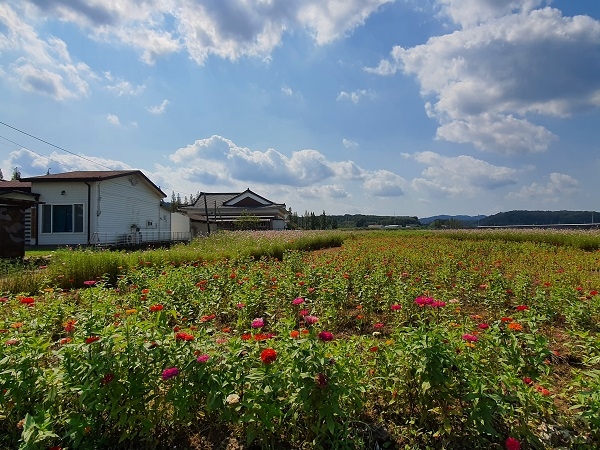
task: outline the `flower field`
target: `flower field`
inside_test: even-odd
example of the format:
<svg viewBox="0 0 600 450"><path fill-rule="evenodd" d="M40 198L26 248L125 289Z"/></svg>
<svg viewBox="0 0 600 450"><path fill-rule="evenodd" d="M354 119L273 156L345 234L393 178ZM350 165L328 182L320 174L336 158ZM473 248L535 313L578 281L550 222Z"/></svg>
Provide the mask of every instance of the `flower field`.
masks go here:
<svg viewBox="0 0 600 450"><path fill-rule="evenodd" d="M309 251L310 242L277 250L278 257L262 257L252 252L224 252L225 257L207 259L196 245L197 257L185 261L163 252L159 258L149 253L118 266L115 277L102 274L64 286L68 260L50 261L37 292L0 292L0 447L25 449L110 448L186 448L195 449L272 448L277 449L350 448L546 449L600 448L600 252L552 243L508 240L429 233L367 232L348 234L340 247ZM214 236L226 248L229 237Z"/></svg>

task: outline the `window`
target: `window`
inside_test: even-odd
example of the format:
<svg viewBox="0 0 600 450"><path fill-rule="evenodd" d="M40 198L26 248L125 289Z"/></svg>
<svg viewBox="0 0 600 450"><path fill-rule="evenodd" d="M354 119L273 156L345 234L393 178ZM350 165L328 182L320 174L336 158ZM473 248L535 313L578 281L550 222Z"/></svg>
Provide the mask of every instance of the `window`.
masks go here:
<svg viewBox="0 0 600 450"><path fill-rule="evenodd" d="M65 205L47 205L42 205L42 216L41 220L42 224L42 233L56 233L83 232L83 221L84 217L83 204Z"/></svg>

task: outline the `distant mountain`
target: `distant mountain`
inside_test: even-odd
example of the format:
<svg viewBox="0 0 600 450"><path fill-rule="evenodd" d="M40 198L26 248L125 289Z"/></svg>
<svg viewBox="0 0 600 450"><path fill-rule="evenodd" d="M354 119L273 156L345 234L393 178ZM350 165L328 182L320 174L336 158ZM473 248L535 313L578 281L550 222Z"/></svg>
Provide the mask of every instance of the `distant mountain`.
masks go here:
<svg viewBox="0 0 600 450"><path fill-rule="evenodd" d="M569 224L575 224L600 223L600 213L592 211L536 211L514 210L516 211L503 212L488 216L478 222L480 226L499 226L522 225L546 225Z"/></svg>
<svg viewBox="0 0 600 450"><path fill-rule="evenodd" d="M453 219L458 220L464 223L471 222L475 222L482 219L488 217L484 215L471 216L467 215L437 215L433 216L424 218L419 218L419 220L423 225L427 225L436 220L446 220Z"/></svg>

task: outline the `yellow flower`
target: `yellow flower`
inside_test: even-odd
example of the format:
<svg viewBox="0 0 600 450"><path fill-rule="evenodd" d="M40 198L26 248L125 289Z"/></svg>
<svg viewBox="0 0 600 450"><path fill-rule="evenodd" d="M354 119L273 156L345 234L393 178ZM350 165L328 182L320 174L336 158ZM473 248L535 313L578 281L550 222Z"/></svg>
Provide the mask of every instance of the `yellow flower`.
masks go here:
<svg viewBox="0 0 600 450"><path fill-rule="evenodd" d="M128 315L137 313L137 309L128 309L125 311Z"/></svg>

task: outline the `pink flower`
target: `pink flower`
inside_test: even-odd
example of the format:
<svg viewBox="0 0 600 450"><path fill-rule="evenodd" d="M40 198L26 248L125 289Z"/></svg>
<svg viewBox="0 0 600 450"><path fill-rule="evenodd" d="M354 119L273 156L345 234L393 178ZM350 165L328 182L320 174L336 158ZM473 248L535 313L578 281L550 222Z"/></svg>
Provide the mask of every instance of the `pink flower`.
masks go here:
<svg viewBox="0 0 600 450"><path fill-rule="evenodd" d="M6 345L11 346L17 344L19 341L16 339L10 339L5 342Z"/></svg>
<svg viewBox="0 0 600 450"><path fill-rule="evenodd" d="M310 315L306 315L304 318L305 323L308 325L313 325L318 322L318 318L315 316Z"/></svg>
<svg viewBox="0 0 600 450"><path fill-rule="evenodd" d="M176 376L179 374L179 369L175 367L171 368L169 368L164 370L162 374L162 378L163 380L167 380Z"/></svg>
<svg viewBox="0 0 600 450"><path fill-rule="evenodd" d="M420 296L416 298L414 302L416 304L420 307L422 307L426 305L431 305L434 301L434 299L430 297Z"/></svg>
<svg viewBox="0 0 600 450"><path fill-rule="evenodd" d="M8 301L8 298L7 297L3 297L1 298L0 299L0 303L4 303Z"/></svg>
<svg viewBox="0 0 600 450"><path fill-rule="evenodd" d="M402 306L399 304L395 304L391 305L390 309L393 311L398 311L402 309Z"/></svg>
<svg viewBox="0 0 600 450"><path fill-rule="evenodd" d="M376 323L375 325L374 323L374 328L377 329L379 329L384 328L384 324L382 323Z"/></svg>
<svg viewBox="0 0 600 450"><path fill-rule="evenodd" d="M446 302L442 301L434 301L429 305L432 307L444 307L446 306Z"/></svg>
<svg viewBox="0 0 600 450"><path fill-rule="evenodd" d="M295 298L292 302L293 305L300 305L304 303L305 302L304 298L298 297L299 298Z"/></svg>
<svg viewBox="0 0 600 450"><path fill-rule="evenodd" d="M486 323L480 323L478 326L478 328L484 330L489 328L489 325Z"/></svg>
<svg viewBox="0 0 600 450"><path fill-rule="evenodd" d="M206 363L210 358L211 357L207 354L202 354L197 357L197 361L200 363Z"/></svg>
<svg viewBox="0 0 600 450"><path fill-rule="evenodd" d="M239 309L241 309L245 307L245 304L243 303L237 303L236 307Z"/></svg>
<svg viewBox="0 0 600 450"><path fill-rule="evenodd" d="M87 280L82 283L87 286L92 286L96 284L96 280Z"/></svg>
<svg viewBox="0 0 600 450"><path fill-rule="evenodd" d="M256 328L262 328L264 325L264 319L262 318L255 318L252 322L251 324L252 328L258 329Z"/></svg>
<svg viewBox="0 0 600 450"><path fill-rule="evenodd" d="M505 444L506 450L520 450L520 442L516 439L512 437L508 437L505 442Z"/></svg>
<svg viewBox="0 0 600 450"><path fill-rule="evenodd" d="M478 337L474 335L470 334L463 334L462 337L462 339L468 342L476 342L478 341Z"/></svg>
<svg viewBox="0 0 600 450"><path fill-rule="evenodd" d="M332 341L333 339L334 338L332 333L327 331L323 331L318 334L319 339L320 339L325 342Z"/></svg>

